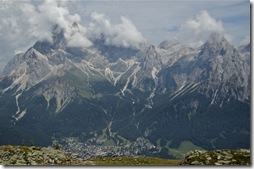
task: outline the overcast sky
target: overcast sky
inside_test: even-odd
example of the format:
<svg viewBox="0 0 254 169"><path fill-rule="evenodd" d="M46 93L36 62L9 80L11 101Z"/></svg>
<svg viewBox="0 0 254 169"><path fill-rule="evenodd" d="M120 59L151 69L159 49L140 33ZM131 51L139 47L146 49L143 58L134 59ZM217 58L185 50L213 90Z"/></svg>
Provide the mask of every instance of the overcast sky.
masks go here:
<svg viewBox="0 0 254 169"><path fill-rule="evenodd" d="M69 46L87 47L92 45L91 38L98 38L102 32L106 37L106 43L112 45L127 47L136 47L141 43L148 43L156 45L167 39L176 39L181 42L188 44L198 44L206 40L210 33L215 32L223 34L230 42L236 46L250 42L250 2L247 0L227 0L221 1L217 0L198 0L194 1L186 0L162 0L153 0L147 1L143 0L127 1L84 1L20 1L0 0L0 72L6 63L13 57L15 53L24 52L38 40L52 40L51 33L51 29L53 25L58 24L65 32L65 36L68 41ZM70 27L74 22L78 24L78 28Z"/></svg>

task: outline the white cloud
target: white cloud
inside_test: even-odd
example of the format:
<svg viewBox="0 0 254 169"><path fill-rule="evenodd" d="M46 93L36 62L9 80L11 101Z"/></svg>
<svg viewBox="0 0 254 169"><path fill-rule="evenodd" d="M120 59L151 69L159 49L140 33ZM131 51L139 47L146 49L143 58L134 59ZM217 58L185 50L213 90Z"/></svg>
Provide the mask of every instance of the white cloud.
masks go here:
<svg viewBox="0 0 254 169"><path fill-rule="evenodd" d="M30 43L31 39L31 38L27 32L28 26L27 18L22 17L23 15L22 11L20 9L20 2L6 1L0 0L0 18L1 16L0 23L0 44L1 58L5 58L2 60L9 60L14 54L14 50L19 47L27 47L27 48L33 44Z"/></svg>
<svg viewBox="0 0 254 169"><path fill-rule="evenodd" d="M215 30L220 32L222 30L227 39L233 39L232 44L239 45L244 36L250 34L250 10L248 1L184 1L177 1L102 1L45 1L20 1L0 0L0 49L1 53L0 57L5 59L1 61L8 61L14 54L15 49L27 49L33 45L38 39L51 39L51 25L58 23L65 29L65 36L69 39L68 46L84 45L82 44L91 45L86 37L91 38L90 24L91 20L90 14L94 11L98 11L105 14L104 16L109 22L109 28L113 28L115 34L109 34L107 44L115 44L121 46L127 46L131 44L137 44L137 39L144 39L143 36L153 44L158 44L164 40L176 36L181 41L191 42L196 41L200 42L206 39L209 35L209 31ZM126 36L114 27L123 24L129 26L128 22L123 21L119 16L128 16L127 20L131 20L130 25L135 24L139 31L135 31L135 27L131 32L139 32L140 38L132 33L128 34L126 41L122 39ZM72 20L78 22L78 29L74 29L70 28ZM99 22L91 21L94 25L98 26ZM198 12L205 9L208 14ZM206 27L202 26L201 23L206 23ZM128 29L121 28L123 32ZM98 28L102 32L106 32L103 30ZM67 22L60 19L64 18ZM185 20L192 16L193 18ZM218 30L215 27L219 25ZM109 21L106 16L110 17ZM190 24L186 24L189 20ZM82 37L79 36L81 33Z"/></svg>
<svg viewBox="0 0 254 169"><path fill-rule="evenodd" d="M226 33L224 28L223 23L221 20L217 20L210 15L207 11L203 10L204 11L200 11L196 16L196 18L189 19L182 25L181 26L181 32L180 32L185 39L186 39L187 43L191 44L191 46L195 46L199 45L209 37L211 33L218 33L224 36L228 41L232 41L233 37L233 36L227 33Z"/></svg>
<svg viewBox="0 0 254 169"><path fill-rule="evenodd" d="M29 37L31 37L38 40L45 40L52 41L52 36L51 32L52 22L51 24L43 11L39 11L34 5L25 3L20 5L20 9L22 12L24 18L26 18L27 25L29 26L27 30L25 31L28 33Z"/></svg>
<svg viewBox="0 0 254 169"><path fill-rule="evenodd" d="M32 5L30 4L25 4L22 10L25 15L30 15L29 19L28 19L30 26L29 33L40 40L47 40L52 41L52 37L51 32L52 28L54 25L58 25L64 32L64 37L65 37L67 41L67 45L79 47L87 47L91 45L92 44L86 37L86 28L81 25L80 23L81 17L77 14L72 15L66 6L62 6L65 4L63 2L57 1L52 1L48 0L43 3L44 4L39 5L37 9Z"/></svg>
<svg viewBox="0 0 254 169"><path fill-rule="evenodd" d="M89 39L93 33L99 39L99 34L104 33L106 37L106 44L127 47L136 47L141 43L146 41L141 34L129 19L122 16L119 24L114 24L102 14L95 13L91 17L87 12L85 16L82 12L82 19L80 15L81 11L80 10L78 15L76 10L71 10L68 8L70 3L67 1L53 1L49 0L43 1L16 1L0 0L0 49L1 53L0 58L2 64L12 58L16 53L23 53L37 41L47 40L52 42L52 28L56 25L62 29L68 46L75 47L88 47L92 45L92 43ZM92 30L92 25L98 29ZM0 72L4 68L1 65ZM81 2L77 4L85 4ZM84 23L88 24L85 27ZM107 28L107 21L109 25Z"/></svg>
<svg viewBox="0 0 254 169"><path fill-rule="evenodd" d="M7 48L13 51L6 52L5 54L10 56L17 52L26 52L19 49L27 49L33 45L37 40L44 41L42 40L47 40L52 42L52 30L53 26L58 25L64 31L64 35L69 46L82 47L89 47L92 43L87 39L86 32L86 28L82 26L80 22L81 18L77 13L72 14L70 13L67 6L65 6L65 1L56 1L46 0L36 4L36 5L28 1L20 1L14 2L10 1L6 1L0 0L0 15L2 19L0 21L0 41L4 42L5 44L4 48ZM73 26L73 23L76 23L76 26Z"/></svg>
<svg viewBox="0 0 254 169"><path fill-rule="evenodd" d="M200 34L216 32L217 33L223 33L224 31L224 29L222 21L214 19L215 18L211 17L207 11L200 11L200 12L196 17L196 19L191 19L187 20L187 21L183 26L184 29L189 29L189 30L194 32L196 35L200 35Z"/></svg>
<svg viewBox="0 0 254 169"><path fill-rule="evenodd" d="M133 24L128 18L122 16L121 18L121 22L118 24L112 24L110 20L103 14L97 12L93 12L91 15L92 22L89 25L89 36L92 38L99 38L103 35L105 39L105 44L109 45L113 45L117 46L126 47L139 48L140 44L146 43L146 40Z"/></svg>

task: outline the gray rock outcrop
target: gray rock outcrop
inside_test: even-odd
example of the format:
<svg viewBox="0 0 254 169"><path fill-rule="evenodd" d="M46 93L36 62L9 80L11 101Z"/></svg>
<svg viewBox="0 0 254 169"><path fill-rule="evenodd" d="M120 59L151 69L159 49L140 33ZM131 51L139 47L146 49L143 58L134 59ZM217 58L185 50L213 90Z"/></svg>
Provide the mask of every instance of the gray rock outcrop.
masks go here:
<svg viewBox="0 0 254 169"><path fill-rule="evenodd" d="M184 159L180 164L183 165L250 165L250 150L245 149L242 149L238 150L225 150L205 151L198 151L200 150L191 151L188 153L186 155Z"/></svg>
<svg viewBox="0 0 254 169"><path fill-rule="evenodd" d="M43 147L43 148L32 146L31 147L25 146L13 146L7 145L9 146L1 146L0 149L0 165L16 165L20 166L25 165L93 165L92 162L81 159L70 153L64 152L63 151L48 147L48 148Z"/></svg>

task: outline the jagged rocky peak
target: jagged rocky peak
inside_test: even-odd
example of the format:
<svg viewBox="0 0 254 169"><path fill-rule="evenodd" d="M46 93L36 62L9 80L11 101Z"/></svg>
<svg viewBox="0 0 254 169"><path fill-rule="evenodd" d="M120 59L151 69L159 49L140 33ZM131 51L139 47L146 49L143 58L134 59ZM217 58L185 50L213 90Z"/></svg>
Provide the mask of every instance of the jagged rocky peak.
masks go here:
<svg viewBox="0 0 254 169"><path fill-rule="evenodd" d="M52 30L53 41L53 45L51 45L55 48L59 48L64 49L66 45L66 40L64 36L64 32L63 29L56 25L55 25ZM73 23L73 27L77 27L77 24Z"/></svg>
<svg viewBox="0 0 254 169"><path fill-rule="evenodd" d="M251 62L251 58L250 51L251 53L250 49L251 51L250 47L250 43L247 43L249 44L239 46L238 49L238 50L240 53L242 57L246 62L249 66ZM250 67L251 66L247 67L250 68Z"/></svg>
<svg viewBox="0 0 254 169"><path fill-rule="evenodd" d="M236 50L233 45L232 45L227 41L225 37L217 33L212 33L207 41L201 46L201 50L200 55L212 56L214 57L220 55L222 56L227 55L232 55Z"/></svg>
<svg viewBox="0 0 254 169"><path fill-rule="evenodd" d="M228 42L224 37L218 34L213 33L207 41L201 46L201 50L198 55L198 56L193 62L188 70L193 70L191 78L193 77L199 81L202 80L208 80L207 84L203 89L208 91L211 90L217 91L216 94L218 98L228 98L230 92L230 97L239 100L243 101L249 97L248 76L248 65L244 62L244 58L240 56L239 52L237 51L235 47ZM238 89L241 88L241 90Z"/></svg>
<svg viewBox="0 0 254 169"><path fill-rule="evenodd" d="M37 62L43 63L47 60L46 56L45 56L40 53L35 49L34 48L30 48L24 53L20 53L14 56L14 58L10 60L6 66L5 66L4 70L4 74L7 75L12 71L16 69L16 68L22 64L26 64L30 66L30 68L32 64L33 65L37 64Z"/></svg>
<svg viewBox="0 0 254 169"><path fill-rule="evenodd" d="M167 50L174 46L178 45L181 43L179 41L175 39L170 39L172 40L166 40L159 44L158 47L159 48Z"/></svg>
<svg viewBox="0 0 254 169"><path fill-rule="evenodd" d="M249 44L239 46L238 48L239 52L244 53L250 53L250 43L247 43Z"/></svg>
<svg viewBox="0 0 254 169"><path fill-rule="evenodd" d="M235 47L228 42L225 37L217 33L212 33L208 40L201 46L201 49L198 55L199 56L195 62L198 63L194 66L202 68L212 68L213 74L216 72L220 74L220 75L227 73L231 74L234 69L243 67L242 63L242 59L239 54Z"/></svg>
<svg viewBox="0 0 254 169"><path fill-rule="evenodd" d="M222 34L214 32L212 33L211 33L208 39L208 42L213 43L218 42L222 40L225 40L225 38Z"/></svg>
<svg viewBox="0 0 254 169"><path fill-rule="evenodd" d="M48 54L51 50L52 49L62 49L64 50L66 46L66 40L64 36L64 32L62 28L61 29L58 25L54 25L52 29L52 42L50 42L46 40L42 41L38 41L34 44L33 48L40 52L40 53L44 54Z"/></svg>
<svg viewBox="0 0 254 169"><path fill-rule="evenodd" d="M15 69L17 65L21 63L21 59L24 54L22 53L18 53L20 54L16 54L13 59L10 60L4 68L3 73L5 75L9 74L11 71Z"/></svg>
<svg viewBox="0 0 254 169"><path fill-rule="evenodd" d="M156 49L161 56L162 60L162 63L167 66L171 66L179 59L183 56L189 54L189 53L194 51L195 50L191 48L178 41L177 39L172 39L170 40L166 40L161 43L161 45L160 43Z"/></svg>
<svg viewBox="0 0 254 169"><path fill-rule="evenodd" d="M245 48L244 48L246 52L250 52L250 42L248 45L247 44Z"/></svg>
<svg viewBox="0 0 254 169"><path fill-rule="evenodd" d="M214 49L218 49L217 50L222 48L226 48L230 46L230 47L232 46L227 40L224 36L218 33L212 33L208 39L204 44L203 46L208 46Z"/></svg>
<svg viewBox="0 0 254 169"><path fill-rule="evenodd" d="M127 60L133 57L134 56L136 56L139 51L139 49L135 49L130 47L126 47L111 45L106 43L105 39L105 35L103 34L102 33L100 38L95 38L90 40L94 43L93 44L94 50L97 50L98 51L107 58L109 62L118 62L116 61L120 58L124 60Z"/></svg>
<svg viewBox="0 0 254 169"><path fill-rule="evenodd" d="M154 67L158 67L159 65L159 68L162 64L161 59L161 57L156 50L155 46L151 45L152 46L149 46L142 58L141 62L145 69L150 69Z"/></svg>

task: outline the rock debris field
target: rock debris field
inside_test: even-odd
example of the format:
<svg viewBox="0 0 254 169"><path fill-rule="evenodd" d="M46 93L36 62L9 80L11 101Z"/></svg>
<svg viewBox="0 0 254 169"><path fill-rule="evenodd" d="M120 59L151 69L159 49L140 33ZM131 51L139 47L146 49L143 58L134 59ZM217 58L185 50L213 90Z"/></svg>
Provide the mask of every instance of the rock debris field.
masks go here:
<svg viewBox="0 0 254 169"><path fill-rule="evenodd" d="M68 153L52 148L43 148L31 146L32 147L24 146L1 146L0 149L0 164L3 165L92 165L94 164L90 161L84 160L76 157L75 155Z"/></svg>
<svg viewBox="0 0 254 169"><path fill-rule="evenodd" d="M201 151L197 150L187 153L184 159L180 164L181 165L250 165L250 150L245 149L242 149L238 150L225 150L205 151Z"/></svg>

